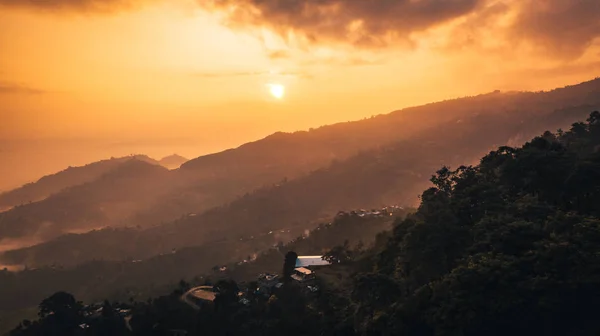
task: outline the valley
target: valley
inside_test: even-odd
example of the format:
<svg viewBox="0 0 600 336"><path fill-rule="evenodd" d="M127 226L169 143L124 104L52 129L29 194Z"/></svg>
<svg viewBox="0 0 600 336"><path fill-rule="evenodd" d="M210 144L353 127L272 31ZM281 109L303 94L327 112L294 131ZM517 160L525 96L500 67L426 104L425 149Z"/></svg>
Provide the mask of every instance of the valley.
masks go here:
<svg viewBox="0 0 600 336"><path fill-rule="evenodd" d="M167 169L143 156L115 159L69 169L3 195L5 204L16 204L13 208L1 213L0 230L3 234L0 262L5 268L0 279L0 295L5 299L0 308L4 315L16 310L28 310L43 298L62 288L88 302L108 298L115 300L139 300L162 293L182 278L199 284L211 277L249 281L264 272L278 272L282 249L293 249L301 253L322 254L347 240L369 244L379 239L373 249L380 249L396 219L406 217L420 201L418 195L432 185L431 176L443 166L476 165L480 157L503 146L517 146L548 129L565 128L589 114L590 108L600 108L600 79L544 93L496 93L438 103L354 122L323 127L309 132L279 133L234 149L189 160L179 168ZM391 216L378 217L390 205L399 210ZM34 198L25 204L13 203L25 197ZM337 233L318 238L324 230ZM352 213L351 217L337 218L339 213Z"/></svg>

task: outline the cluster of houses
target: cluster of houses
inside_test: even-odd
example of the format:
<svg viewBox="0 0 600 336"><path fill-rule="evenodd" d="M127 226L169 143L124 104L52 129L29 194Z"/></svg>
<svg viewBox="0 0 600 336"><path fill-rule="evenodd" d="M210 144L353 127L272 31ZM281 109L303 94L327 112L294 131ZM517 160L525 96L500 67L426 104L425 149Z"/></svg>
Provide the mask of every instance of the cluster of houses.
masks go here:
<svg viewBox="0 0 600 336"><path fill-rule="evenodd" d="M322 259L322 256L297 256L294 272L290 277L295 281L306 286L306 288L312 292L319 290L314 284L314 280L316 275L316 269L321 267L330 265L331 263ZM283 285L282 280L279 275L273 274L260 274L257 280L258 286L255 293L270 296L274 289L278 289Z"/></svg>
<svg viewBox="0 0 600 336"><path fill-rule="evenodd" d="M297 256L294 272L291 276L292 279L306 288L309 292L314 292L318 291L315 281L318 268L325 267L331 264L320 256ZM335 217L355 216L363 218L377 218L389 217L404 211L403 207L394 205L371 210L361 209L348 212L344 211L339 212ZM248 289L259 295L269 296L284 284L281 276L276 274L263 273L258 276L257 281L257 288ZM208 301L212 301L215 297L214 289L203 286L191 290L187 293L188 297L183 301L194 301L197 303ZM245 297L248 293L240 292L239 294L241 303L247 303L249 302ZM223 272L227 270L227 266L214 266L213 271ZM254 256L237 263L239 265L253 261L257 257ZM272 248L279 250L285 245L281 242L273 245ZM308 233L289 242L288 244L300 239L305 239L308 235ZM275 231L270 231L264 235L271 235ZM281 233L290 232L289 228L288 230L281 230ZM324 225L329 227L333 223L329 223ZM249 238L254 240L254 235ZM316 230L322 228L320 225Z"/></svg>
<svg viewBox="0 0 600 336"><path fill-rule="evenodd" d="M108 308L103 303L99 302L83 306L82 311L84 319L84 323L80 324L79 328L83 330L88 329L90 325L102 317L104 309ZM114 311L112 313L119 316L123 318L126 324L127 328L131 330L131 328L129 325L129 321L131 318L131 308L126 305L118 305L109 307Z"/></svg>
<svg viewBox="0 0 600 336"><path fill-rule="evenodd" d="M294 272L291 276L292 280L303 286L307 291L314 292L318 291L318 287L315 285L316 271L318 268L327 266L331 264L327 261L322 259L322 256L298 256L296 260ZM248 291L253 291L255 295L262 295L268 297L275 291L283 286L283 279L277 274L262 273L257 277L257 288L248 288ZM182 300L191 306L197 309L202 302L213 301L217 294L212 286L200 286L190 290L182 296ZM250 301L246 298L247 292L239 292L239 301L243 304L249 304Z"/></svg>
<svg viewBox="0 0 600 336"><path fill-rule="evenodd" d="M377 209L373 209L369 210L363 209L355 210L348 212L342 211L338 212L337 217L346 216L351 215L349 216L368 217L366 218L373 217L383 217L392 216L396 213L405 209L399 206L395 206L384 207Z"/></svg>

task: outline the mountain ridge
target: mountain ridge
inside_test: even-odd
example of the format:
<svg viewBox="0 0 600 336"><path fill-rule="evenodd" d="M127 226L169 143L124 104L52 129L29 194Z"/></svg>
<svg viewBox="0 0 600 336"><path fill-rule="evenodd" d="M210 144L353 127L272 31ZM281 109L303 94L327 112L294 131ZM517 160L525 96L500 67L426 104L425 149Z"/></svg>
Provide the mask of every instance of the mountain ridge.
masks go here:
<svg viewBox="0 0 600 336"><path fill-rule="evenodd" d="M363 151L368 151L394 142L403 141L437 127L443 130L445 126L480 116L510 116L515 120L511 127L525 122L521 115L528 114L531 121L537 118L556 118L561 125L600 106L600 79L590 81L545 92L490 93L466 98L461 98L404 109L364 120L327 125L313 130L290 133L278 132L259 140L225 151L198 157L165 174L163 179L149 178L139 182L144 188L128 190L129 199L123 201L133 204L129 212L111 222L103 222L85 227L116 226L124 225L150 227L170 222L186 213L198 213L232 201L250 191L286 180L293 180L328 166L333 162L345 160ZM51 217L38 220L55 222L56 218ZM556 123L550 120L546 124L552 129ZM4 227L19 225L4 221ZM513 133L512 140L517 141L519 136ZM94 207L89 204L81 204L85 207Z"/></svg>
<svg viewBox="0 0 600 336"><path fill-rule="evenodd" d="M229 203L213 208L202 213L183 216L176 221L131 233L137 244L123 248L121 257L134 256L141 258L168 252L172 249L198 245L239 236L250 236L264 231L275 230L280 226L309 225L326 219L327 215L339 210L356 208L360 206L375 207L393 204L408 206L416 204L419 190L423 190L430 183L428 176L443 165L456 166L476 159L492 149L528 138L550 127L554 129L566 126L579 115L588 115L587 106L576 110L558 110L545 116L541 121L536 113L515 115L511 113L501 114L481 114L450 124L434 127L411 139L370 150L314 171L306 176L278 183L256 190ZM29 249L5 252L3 256L5 262L21 263L26 262L31 265L40 265L54 263L70 265L77 260L86 260L85 252L80 252L75 260L66 249L62 254L52 252L43 244ZM96 253L93 242L88 242L92 253ZM84 233L79 239L87 239ZM101 239L110 239L109 235Z"/></svg>

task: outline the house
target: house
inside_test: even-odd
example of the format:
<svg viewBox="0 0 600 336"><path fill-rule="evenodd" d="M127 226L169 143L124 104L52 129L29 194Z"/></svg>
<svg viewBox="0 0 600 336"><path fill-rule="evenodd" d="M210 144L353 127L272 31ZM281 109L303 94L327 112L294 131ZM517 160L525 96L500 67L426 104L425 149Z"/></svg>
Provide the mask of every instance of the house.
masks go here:
<svg viewBox="0 0 600 336"><path fill-rule="evenodd" d="M299 267L295 269L294 274L291 275L292 279L296 280L297 281L302 282L314 279L314 273L310 270L306 268L302 267Z"/></svg>
<svg viewBox="0 0 600 336"><path fill-rule="evenodd" d="M257 289L259 293L263 293L265 294L270 293L273 287L276 287L279 282L280 284L280 280L278 275L268 274L261 274L258 278L258 287Z"/></svg>
<svg viewBox="0 0 600 336"><path fill-rule="evenodd" d="M297 268L301 267L308 268L306 267L325 266L330 265L331 263L327 261L322 259L322 256L298 256L295 267Z"/></svg>
<svg viewBox="0 0 600 336"><path fill-rule="evenodd" d="M298 256L296 260L294 274L291 275L292 279L301 282L309 281L315 278L314 268L316 268L330 265L331 263L327 261L322 259L322 256Z"/></svg>

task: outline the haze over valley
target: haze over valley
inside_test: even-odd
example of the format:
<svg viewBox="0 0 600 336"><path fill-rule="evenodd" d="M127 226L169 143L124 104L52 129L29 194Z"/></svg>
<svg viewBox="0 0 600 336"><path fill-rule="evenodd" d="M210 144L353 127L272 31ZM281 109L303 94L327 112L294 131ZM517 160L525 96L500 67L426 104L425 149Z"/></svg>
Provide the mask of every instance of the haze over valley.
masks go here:
<svg viewBox="0 0 600 336"><path fill-rule="evenodd" d="M335 335L355 336L520 335L592 336L600 333L596 313L600 306L600 4L595 0L313 1L197 0L0 1L0 336Z"/></svg>

